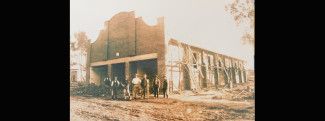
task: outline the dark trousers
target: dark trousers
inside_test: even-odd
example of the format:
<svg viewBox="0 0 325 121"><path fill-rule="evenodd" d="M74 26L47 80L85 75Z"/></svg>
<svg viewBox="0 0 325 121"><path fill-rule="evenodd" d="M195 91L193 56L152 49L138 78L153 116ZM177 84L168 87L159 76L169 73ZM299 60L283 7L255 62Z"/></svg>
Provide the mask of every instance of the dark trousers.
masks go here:
<svg viewBox="0 0 325 121"><path fill-rule="evenodd" d="M165 99L165 95L168 99L167 89L163 89L163 94Z"/></svg>
<svg viewBox="0 0 325 121"><path fill-rule="evenodd" d="M106 93L109 98L111 95L112 95L110 87L105 88L107 89L107 93Z"/></svg>
<svg viewBox="0 0 325 121"><path fill-rule="evenodd" d="M146 90L146 88L144 87L142 87L142 94L143 98L145 98Z"/></svg>
<svg viewBox="0 0 325 121"><path fill-rule="evenodd" d="M112 89L112 99L117 99L117 89Z"/></svg>
<svg viewBox="0 0 325 121"><path fill-rule="evenodd" d="M153 89L154 97L157 97L158 99L158 87L154 87Z"/></svg>

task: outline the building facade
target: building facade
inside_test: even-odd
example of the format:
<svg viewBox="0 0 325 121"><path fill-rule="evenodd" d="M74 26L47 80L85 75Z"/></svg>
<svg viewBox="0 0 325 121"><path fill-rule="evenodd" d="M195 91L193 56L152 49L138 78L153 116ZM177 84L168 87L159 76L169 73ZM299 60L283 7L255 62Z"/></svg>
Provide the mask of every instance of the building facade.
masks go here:
<svg viewBox="0 0 325 121"><path fill-rule="evenodd" d="M141 17L136 18L134 12L121 12L112 17L111 19L105 22L105 27L101 31L97 40L91 44L90 64L91 62L90 77L90 82L99 85L101 84L103 79L107 76L112 78L116 77L120 80L124 80L128 77L133 77L136 73L140 75L147 74L149 79L153 79L155 75L165 75L165 48L164 23L164 18L158 18L157 21L158 21L157 25L151 26L147 25L142 19Z"/></svg>
<svg viewBox="0 0 325 121"><path fill-rule="evenodd" d="M100 33L96 41L90 45L90 77L89 82L100 86L103 82L104 78L108 76L112 78L116 77L120 80L123 81L129 78L133 78L136 74L142 75L147 74L150 80L150 86L152 86L152 81L157 74L160 79L166 76L169 85L168 92L179 92L185 90L191 90L214 89L229 85L246 82L244 63L244 61L228 56L183 43L173 39L165 42L164 27L164 17L157 18L157 24L152 26L146 24L141 17L135 17L135 12L122 12L115 15L109 20L104 23L104 28Z"/></svg>

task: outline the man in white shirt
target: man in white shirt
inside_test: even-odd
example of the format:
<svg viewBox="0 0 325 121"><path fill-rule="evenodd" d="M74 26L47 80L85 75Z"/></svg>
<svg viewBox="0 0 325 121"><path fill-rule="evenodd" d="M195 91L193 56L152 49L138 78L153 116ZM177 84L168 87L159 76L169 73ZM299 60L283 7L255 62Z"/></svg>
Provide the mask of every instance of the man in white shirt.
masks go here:
<svg viewBox="0 0 325 121"><path fill-rule="evenodd" d="M132 83L134 85L132 91L132 96L134 100L136 98L136 94L139 92L140 88L141 79L137 76L139 75L137 73L135 78L133 78Z"/></svg>
<svg viewBox="0 0 325 121"><path fill-rule="evenodd" d="M137 73L135 78L133 78L132 83L136 85L136 84L140 84L141 83L141 79L137 76L139 75Z"/></svg>

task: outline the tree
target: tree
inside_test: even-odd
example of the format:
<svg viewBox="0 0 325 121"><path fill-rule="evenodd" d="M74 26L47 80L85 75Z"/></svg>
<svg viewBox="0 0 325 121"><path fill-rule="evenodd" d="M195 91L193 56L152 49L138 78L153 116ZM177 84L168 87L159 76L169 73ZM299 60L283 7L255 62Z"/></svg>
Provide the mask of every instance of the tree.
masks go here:
<svg viewBox="0 0 325 121"><path fill-rule="evenodd" d="M78 50L80 49L83 53L87 53L88 50L90 45L90 38L89 40L85 32L78 32L74 34L74 36L76 40L76 49Z"/></svg>
<svg viewBox="0 0 325 121"><path fill-rule="evenodd" d="M74 47L72 47L72 51L78 52L75 54L77 55L73 57L77 64L80 68L81 69L80 71L81 75L83 75L83 71L81 70L85 69L86 71L86 77L82 77L83 82L84 81L88 81L89 73L89 68L90 64L89 62L90 56L89 58L90 48L90 38L89 40L85 32L78 32L74 34L74 37L76 41L72 43ZM84 63L82 60L84 58L86 59ZM71 58L70 60L72 60Z"/></svg>
<svg viewBox="0 0 325 121"><path fill-rule="evenodd" d="M243 41L245 45L246 43L254 46L255 42L254 30L255 24L255 4L253 0L232 0L232 2L231 3L226 5L225 8L226 11L230 12L230 13L233 17L235 21L237 26L243 25L242 26L244 27L245 31L245 32L242 37L242 41Z"/></svg>

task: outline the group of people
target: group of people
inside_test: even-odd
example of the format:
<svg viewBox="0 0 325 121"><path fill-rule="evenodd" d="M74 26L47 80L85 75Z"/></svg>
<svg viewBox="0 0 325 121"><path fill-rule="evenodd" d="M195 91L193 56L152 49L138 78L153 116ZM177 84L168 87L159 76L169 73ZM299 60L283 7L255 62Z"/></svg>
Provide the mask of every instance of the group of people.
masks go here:
<svg viewBox="0 0 325 121"><path fill-rule="evenodd" d="M127 75L125 80L123 81L119 81L115 75L113 82L110 77L107 77L104 79L104 83L107 88L107 89L110 94L112 99L115 100L117 99L117 96L121 90L123 94L125 99L136 99L138 94L140 94L140 97L144 99L147 98L149 98L150 92L149 93L150 87L150 81L145 73L141 79L137 73L134 78L131 81L131 77L130 77ZM168 99L167 89L168 85L166 77L164 75L163 81L160 81L157 75L156 75L155 79L152 80L152 93L153 91L154 98L158 98L159 92L159 90L161 90L164 98L167 97ZM132 96L131 94L132 91Z"/></svg>
<svg viewBox="0 0 325 121"><path fill-rule="evenodd" d="M117 78L116 76L115 79L113 81L108 77L107 76L104 80L104 84L106 88L107 88L109 93L112 93L110 94L112 97L112 99L117 99L117 93L119 89L121 86L124 87L124 84L120 83L120 82Z"/></svg>

